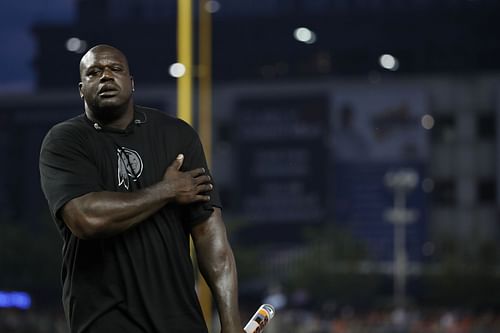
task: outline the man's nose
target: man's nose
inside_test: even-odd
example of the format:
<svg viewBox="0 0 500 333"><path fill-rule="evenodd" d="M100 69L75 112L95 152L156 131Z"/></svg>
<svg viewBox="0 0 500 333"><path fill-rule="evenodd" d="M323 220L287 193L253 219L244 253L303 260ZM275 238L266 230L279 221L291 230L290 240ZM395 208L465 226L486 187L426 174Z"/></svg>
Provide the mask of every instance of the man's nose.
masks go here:
<svg viewBox="0 0 500 333"><path fill-rule="evenodd" d="M103 70L101 78L101 80L106 80L113 79L113 73L111 69L106 67Z"/></svg>

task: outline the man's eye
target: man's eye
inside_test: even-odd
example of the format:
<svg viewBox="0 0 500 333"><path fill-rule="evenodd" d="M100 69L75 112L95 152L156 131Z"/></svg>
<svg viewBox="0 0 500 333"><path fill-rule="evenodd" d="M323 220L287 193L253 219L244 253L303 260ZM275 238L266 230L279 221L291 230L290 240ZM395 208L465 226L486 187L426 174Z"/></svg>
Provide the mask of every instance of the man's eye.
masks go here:
<svg viewBox="0 0 500 333"><path fill-rule="evenodd" d="M95 69L90 71L86 74L89 76L95 76L97 75L102 71Z"/></svg>
<svg viewBox="0 0 500 333"><path fill-rule="evenodd" d="M123 70L122 67L118 66L113 66L111 69L116 72L121 72Z"/></svg>

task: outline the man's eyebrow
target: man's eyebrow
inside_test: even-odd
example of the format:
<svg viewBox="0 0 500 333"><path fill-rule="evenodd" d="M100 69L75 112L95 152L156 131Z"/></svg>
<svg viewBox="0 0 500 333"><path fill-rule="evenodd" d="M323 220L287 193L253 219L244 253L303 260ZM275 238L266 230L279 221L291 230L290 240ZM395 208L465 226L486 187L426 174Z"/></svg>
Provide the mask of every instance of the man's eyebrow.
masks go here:
<svg viewBox="0 0 500 333"><path fill-rule="evenodd" d="M119 62L112 62L114 63L106 64L95 64L90 66L86 69L86 73L87 72L92 69L97 68L102 68L106 67L117 66L125 68L126 66L123 64Z"/></svg>

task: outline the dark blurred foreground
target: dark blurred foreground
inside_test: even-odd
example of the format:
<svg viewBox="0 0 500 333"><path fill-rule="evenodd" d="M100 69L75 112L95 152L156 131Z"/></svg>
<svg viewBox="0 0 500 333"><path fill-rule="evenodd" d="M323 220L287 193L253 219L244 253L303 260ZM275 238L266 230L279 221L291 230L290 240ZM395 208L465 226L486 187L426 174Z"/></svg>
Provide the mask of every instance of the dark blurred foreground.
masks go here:
<svg viewBox="0 0 500 333"><path fill-rule="evenodd" d="M281 309L265 330L266 333L288 332L293 333L495 333L500 332L500 312L483 312L473 313L456 309L414 309L406 313L395 311L375 310L359 313L346 306L333 314L328 314L328 310L314 312L306 310ZM64 333L68 332L63 315L45 310L35 310L23 311L2 309L0 313L0 332L5 333Z"/></svg>

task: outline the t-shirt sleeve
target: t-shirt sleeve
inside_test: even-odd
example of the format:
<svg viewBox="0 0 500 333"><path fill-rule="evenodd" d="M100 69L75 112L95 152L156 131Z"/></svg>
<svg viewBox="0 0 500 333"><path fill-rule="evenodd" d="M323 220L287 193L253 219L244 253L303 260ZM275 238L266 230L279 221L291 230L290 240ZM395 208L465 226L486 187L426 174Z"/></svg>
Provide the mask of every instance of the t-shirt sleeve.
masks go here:
<svg viewBox="0 0 500 333"><path fill-rule="evenodd" d="M184 162L182 168L183 171L191 170L202 167L207 171L207 173L211 178L211 182L214 188L208 194L210 197L210 201L206 202L189 204L186 208L185 213L185 217L187 222L191 227L202 222L209 218L213 211L213 207L217 207L222 208L217 186L212 175L211 174L207 164L202 144L196 132L190 127L190 143L187 147L186 151L182 152L185 156Z"/></svg>
<svg viewBox="0 0 500 333"><path fill-rule="evenodd" d="M56 126L48 133L43 142L41 147L39 164L41 181L41 186L53 216L60 218L59 211L66 203L75 198L91 192L102 191L103 189L96 165L92 161L85 148L89 143L85 144L85 138L66 129L61 129Z"/></svg>

